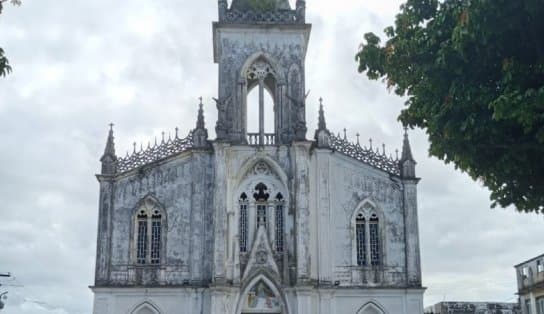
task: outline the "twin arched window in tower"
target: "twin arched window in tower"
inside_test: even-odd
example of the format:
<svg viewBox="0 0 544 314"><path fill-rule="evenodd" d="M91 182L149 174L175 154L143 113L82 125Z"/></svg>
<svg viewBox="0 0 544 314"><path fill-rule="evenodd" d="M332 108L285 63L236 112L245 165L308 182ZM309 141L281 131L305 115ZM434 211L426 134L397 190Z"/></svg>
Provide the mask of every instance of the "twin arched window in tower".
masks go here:
<svg viewBox="0 0 544 314"><path fill-rule="evenodd" d="M269 228L273 228L274 240L274 250L278 253L284 252L284 198L282 194L278 192L272 199L268 192L268 188L264 183L260 183L255 186L255 192L250 200L246 193L242 193L239 200L239 249L241 253L246 253L250 249L249 236L250 227L255 226L256 231L260 226L270 231ZM255 217L254 222L250 221L250 217Z"/></svg>
<svg viewBox="0 0 544 314"><path fill-rule="evenodd" d="M145 198L138 207L135 217L135 223L133 235L135 258L136 264L141 265L157 265L161 263L162 253L164 246L164 233L166 216L164 212L157 202L151 198Z"/></svg>
<svg viewBox="0 0 544 314"><path fill-rule="evenodd" d="M380 224L380 220L372 205L367 204L355 215L355 248L356 262L357 266L377 266L381 265L382 255Z"/></svg>

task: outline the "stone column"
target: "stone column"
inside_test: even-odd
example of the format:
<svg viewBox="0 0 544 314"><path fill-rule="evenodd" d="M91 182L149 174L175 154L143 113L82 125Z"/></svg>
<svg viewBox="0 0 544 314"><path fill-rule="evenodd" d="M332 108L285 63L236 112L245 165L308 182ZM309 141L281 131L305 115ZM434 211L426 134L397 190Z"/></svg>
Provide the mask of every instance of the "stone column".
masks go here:
<svg viewBox="0 0 544 314"><path fill-rule="evenodd" d="M108 175L96 175L100 185L99 200L99 215L98 222L97 245L95 277L95 285L98 286L107 283L109 280L111 253L111 248L112 220L113 204L114 182L113 177Z"/></svg>
<svg viewBox="0 0 544 314"><path fill-rule="evenodd" d="M264 145L264 123L265 119L264 114L264 83L263 79L259 79L259 143L260 145Z"/></svg>
<svg viewBox="0 0 544 314"><path fill-rule="evenodd" d="M404 203L405 234L406 252L406 259L407 281L407 285L414 287L421 287L421 266L420 257L419 234L418 220L417 199L417 184L420 179L403 179L404 195L403 194Z"/></svg>

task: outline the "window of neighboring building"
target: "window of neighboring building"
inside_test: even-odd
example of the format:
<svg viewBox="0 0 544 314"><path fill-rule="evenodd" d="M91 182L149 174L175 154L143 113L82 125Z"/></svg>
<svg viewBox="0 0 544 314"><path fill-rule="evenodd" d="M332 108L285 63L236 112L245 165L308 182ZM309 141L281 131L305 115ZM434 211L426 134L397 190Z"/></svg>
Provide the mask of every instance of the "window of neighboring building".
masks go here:
<svg viewBox="0 0 544 314"><path fill-rule="evenodd" d="M151 264L156 265L161 263L161 253L163 249L164 215L162 211L153 199L145 199L142 203L136 215L134 231L136 263L140 265Z"/></svg>
<svg viewBox="0 0 544 314"><path fill-rule="evenodd" d="M525 303L526 313L528 314L532 314L531 308L531 304L530 300L526 300Z"/></svg>
<svg viewBox="0 0 544 314"><path fill-rule="evenodd" d="M540 314L544 314L544 297L540 297L536 299L537 313Z"/></svg>
<svg viewBox="0 0 544 314"><path fill-rule="evenodd" d="M539 273L544 272L544 265L542 261L540 260L538 260L537 263L537 272Z"/></svg>
<svg viewBox="0 0 544 314"><path fill-rule="evenodd" d="M526 266L522 268L522 275L524 278L528 278L529 274L529 270L527 266Z"/></svg>

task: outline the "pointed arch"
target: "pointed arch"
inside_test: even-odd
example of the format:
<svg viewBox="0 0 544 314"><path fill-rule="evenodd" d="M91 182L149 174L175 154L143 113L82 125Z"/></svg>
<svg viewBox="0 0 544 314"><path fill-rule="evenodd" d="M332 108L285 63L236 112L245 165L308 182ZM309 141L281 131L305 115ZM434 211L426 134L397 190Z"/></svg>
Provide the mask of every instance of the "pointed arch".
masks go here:
<svg viewBox="0 0 544 314"><path fill-rule="evenodd" d="M352 265L362 267L374 267L383 266L385 260L386 244L385 217L383 211L371 198L365 198L357 205L352 213L350 220L350 224L352 245Z"/></svg>
<svg viewBox="0 0 544 314"><path fill-rule="evenodd" d="M388 314L380 304L374 301L370 301L364 305L358 310L356 314Z"/></svg>
<svg viewBox="0 0 544 314"><path fill-rule="evenodd" d="M265 52L257 52L247 58L242 67L240 73L241 77L245 77L247 72L251 66L252 65L257 61L260 59L264 60L269 63L272 67L277 76L278 76L277 79L284 78L283 74L282 69L279 65L279 64L275 58L269 54Z"/></svg>
<svg viewBox="0 0 544 314"><path fill-rule="evenodd" d="M241 314L244 309L244 301L246 301L248 293L255 287L262 282L274 295L279 300L281 312L283 314L287 314L291 313L290 309L285 297L278 288L279 285L264 272L260 272L249 278L244 285L243 284L236 307L236 314Z"/></svg>
<svg viewBox="0 0 544 314"><path fill-rule="evenodd" d="M142 303L139 303L141 304L135 306L129 313L130 314L160 314L162 313L158 308L157 306L151 303L151 301L146 301Z"/></svg>
<svg viewBox="0 0 544 314"><path fill-rule="evenodd" d="M145 265L143 264L159 265L163 263L165 259L166 247L167 221L167 213L165 208L155 196L150 193L143 197L134 208L131 223L131 235L130 256L134 264Z"/></svg>
<svg viewBox="0 0 544 314"><path fill-rule="evenodd" d="M236 180L236 184L239 185L250 175L251 175L250 171L254 168L261 162L265 163L270 169L272 173L270 174L276 175L284 186L288 186L288 178L285 172L279 164L273 159L265 155L255 154L249 158L246 162L244 162L237 174Z"/></svg>

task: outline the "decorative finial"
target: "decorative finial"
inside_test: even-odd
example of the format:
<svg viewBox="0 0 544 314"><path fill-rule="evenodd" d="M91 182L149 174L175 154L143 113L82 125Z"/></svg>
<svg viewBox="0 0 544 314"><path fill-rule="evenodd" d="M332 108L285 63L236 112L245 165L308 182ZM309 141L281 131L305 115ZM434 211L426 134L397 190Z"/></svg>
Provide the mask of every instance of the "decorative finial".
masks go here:
<svg viewBox="0 0 544 314"><path fill-rule="evenodd" d="M177 126L175 129L175 138L178 139L179 138L178 135L179 129Z"/></svg>
<svg viewBox="0 0 544 314"><path fill-rule="evenodd" d="M343 129L344 133L344 140L347 140L347 129L345 128Z"/></svg>
<svg viewBox="0 0 544 314"><path fill-rule="evenodd" d="M358 132L356 133L357 141L357 145L360 146L360 133Z"/></svg>
<svg viewBox="0 0 544 314"><path fill-rule="evenodd" d="M163 131L161 132L162 136L161 144L163 144L165 141L165 132Z"/></svg>
<svg viewBox="0 0 544 314"><path fill-rule="evenodd" d="M411 150L411 146L409 141L408 130L408 129L405 125L404 130L404 136L403 145L402 156L401 160L403 161L408 160L414 161Z"/></svg>
<svg viewBox="0 0 544 314"><path fill-rule="evenodd" d="M372 138L369 138L369 149L372 150L373 149L372 142Z"/></svg>
<svg viewBox="0 0 544 314"><path fill-rule="evenodd" d="M136 150L137 142L134 142L133 145L133 153L136 153Z"/></svg>
<svg viewBox="0 0 544 314"><path fill-rule="evenodd" d="M382 151L384 156L386 156L386 146L384 142L382 145Z"/></svg>
<svg viewBox="0 0 544 314"><path fill-rule="evenodd" d="M197 118L196 128L192 131L193 136L194 146L202 148L209 146L208 139L208 132L205 126L205 122L203 106L203 98L199 96L199 106Z"/></svg>
<svg viewBox="0 0 544 314"><path fill-rule="evenodd" d="M327 130L326 121L324 111L323 103L323 99L321 96L319 99L320 104L319 108L318 125L318 130Z"/></svg>
<svg viewBox="0 0 544 314"><path fill-rule="evenodd" d="M399 163L401 170L401 176L404 178L415 178L415 169L416 163L412 155L408 134L408 130L405 125L404 131L405 129L404 136L403 145L401 158Z"/></svg>
<svg viewBox="0 0 544 314"><path fill-rule="evenodd" d="M108 134L106 146L104 152L100 160L102 164L102 174L112 175L115 174L116 168L116 163L117 159L115 151L114 138L113 123L110 123L109 126L110 128Z"/></svg>

